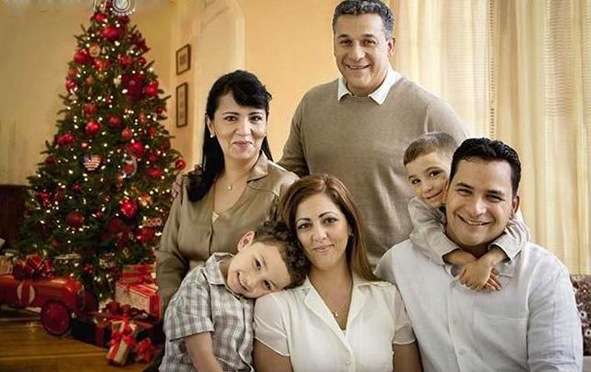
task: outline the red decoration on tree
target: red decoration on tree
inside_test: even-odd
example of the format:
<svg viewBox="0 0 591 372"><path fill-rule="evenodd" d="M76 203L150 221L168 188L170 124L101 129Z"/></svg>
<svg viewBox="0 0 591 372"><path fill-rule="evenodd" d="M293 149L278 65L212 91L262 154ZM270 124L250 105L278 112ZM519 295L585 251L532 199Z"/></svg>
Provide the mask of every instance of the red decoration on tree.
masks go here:
<svg viewBox="0 0 591 372"><path fill-rule="evenodd" d="M137 212L138 212L138 208L137 204L133 201L129 199L122 199L119 204L120 212L126 217L130 219L136 216Z"/></svg>
<svg viewBox="0 0 591 372"><path fill-rule="evenodd" d="M148 176L154 179L158 179L162 177L163 173L161 169L159 168L151 168L147 170L147 172Z"/></svg>
<svg viewBox="0 0 591 372"><path fill-rule="evenodd" d="M72 133L68 132L58 137L57 138L56 143L61 146L66 146L71 144L74 143L75 139L74 135Z"/></svg>
<svg viewBox="0 0 591 372"><path fill-rule="evenodd" d="M91 121L86 124L85 129L86 133L92 136L96 134L100 129L100 125L98 122L94 121Z"/></svg>
<svg viewBox="0 0 591 372"><path fill-rule="evenodd" d="M121 132L121 136L123 140L127 141L133 138L133 133L130 128L126 128Z"/></svg>
<svg viewBox="0 0 591 372"><path fill-rule="evenodd" d="M83 226L84 224L84 215L79 211L72 211L67 214L66 218L66 222L70 227L75 228L79 228Z"/></svg>
<svg viewBox="0 0 591 372"><path fill-rule="evenodd" d="M89 63L91 59L86 50L87 49L83 49L77 51L74 56L73 59L75 63L82 65Z"/></svg>
<svg viewBox="0 0 591 372"><path fill-rule="evenodd" d="M129 151L138 158L140 158L143 154L144 150L144 146L142 142L138 140L133 142L129 145Z"/></svg>
<svg viewBox="0 0 591 372"><path fill-rule="evenodd" d="M185 159L179 158L181 159L176 160L175 164L175 168L179 170L181 170L185 168L186 164L187 163L183 160Z"/></svg>
<svg viewBox="0 0 591 372"><path fill-rule="evenodd" d="M72 191L77 192L81 191L82 188L80 184L78 183L76 183L71 186Z"/></svg>
<svg viewBox="0 0 591 372"><path fill-rule="evenodd" d="M87 103L83 105L83 111L86 116L91 116L95 114L97 110L97 105L94 103Z"/></svg>
<svg viewBox="0 0 591 372"><path fill-rule="evenodd" d="M122 119L119 117L114 115L110 115L108 120L111 127L116 128L120 128L122 125Z"/></svg>
<svg viewBox="0 0 591 372"><path fill-rule="evenodd" d="M55 157L50 155L51 156L47 156L45 160L45 164L49 166L54 165L56 164L56 160Z"/></svg>
<svg viewBox="0 0 591 372"><path fill-rule="evenodd" d="M144 87L144 93L149 96L156 96L158 93L158 81L153 81Z"/></svg>
<svg viewBox="0 0 591 372"><path fill-rule="evenodd" d="M120 35L119 30L116 28L111 26L107 26L103 31L102 36L109 41L113 42L119 39Z"/></svg>

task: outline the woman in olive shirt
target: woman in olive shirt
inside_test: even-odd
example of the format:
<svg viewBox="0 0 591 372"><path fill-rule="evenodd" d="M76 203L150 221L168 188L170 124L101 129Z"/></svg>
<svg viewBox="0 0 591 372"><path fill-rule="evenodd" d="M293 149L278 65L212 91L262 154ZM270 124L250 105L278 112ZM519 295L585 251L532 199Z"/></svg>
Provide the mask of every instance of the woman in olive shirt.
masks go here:
<svg viewBox="0 0 591 372"><path fill-rule="evenodd" d="M273 163L266 136L270 94L254 74L243 71L235 71L219 78L212 87L207 99L202 162L198 170L183 177L179 194L174 201L157 252L157 279L163 312L187 272L196 266L204 263L213 252L227 252L234 253L239 239L247 230L253 230L262 222L274 217L275 207L282 193L297 179L296 175Z"/></svg>

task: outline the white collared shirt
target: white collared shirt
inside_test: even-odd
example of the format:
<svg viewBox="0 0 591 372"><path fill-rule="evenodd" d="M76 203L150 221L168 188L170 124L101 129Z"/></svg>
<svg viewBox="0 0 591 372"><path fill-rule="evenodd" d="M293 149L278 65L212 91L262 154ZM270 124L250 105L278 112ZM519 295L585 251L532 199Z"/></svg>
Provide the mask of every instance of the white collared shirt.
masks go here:
<svg viewBox="0 0 591 372"><path fill-rule="evenodd" d="M373 92L368 96L373 100L380 105L384 102L387 96L390 89L401 77L401 75L389 66L387 72L386 76L384 80L380 86ZM338 86L337 97L339 101L346 95L355 95L351 92L350 92L346 86L346 82L342 76L338 80Z"/></svg>
<svg viewBox="0 0 591 372"><path fill-rule="evenodd" d="M392 344L408 344L415 341L411 326L399 293L395 286L385 282L370 282L354 275L354 283L346 330L341 330L330 311L308 279L301 287L269 294L258 299L255 306L255 338L279 354L285 356L289 356L294 371L376 371L383 372L392 370Z"/></svg>
<svg viewBox="0 0 591 372"><path fill-rule="evenodd" d="M475 292L460 284L450 265L440 266L430 260L408 240L391 248L383 257L376 269L377 275L397 284L411 319L420 349L423 367L425 372L484 371L580 371L582 367L582 336L580 319L576 308L572 286L566 268L557 258L533 243L528 243L514 259L497 267L502 288L499 292Z"/></svg>

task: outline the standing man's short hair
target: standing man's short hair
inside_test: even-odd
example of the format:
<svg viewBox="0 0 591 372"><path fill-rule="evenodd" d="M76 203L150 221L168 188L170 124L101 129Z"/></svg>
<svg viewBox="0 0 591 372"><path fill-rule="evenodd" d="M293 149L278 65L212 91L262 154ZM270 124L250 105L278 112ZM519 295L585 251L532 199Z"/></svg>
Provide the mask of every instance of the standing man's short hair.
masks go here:
<svg viewBox="0 0 591 372"><path fill-rule="evenodd" d="M517 195L518 190L521 177L521 164L517 152L512 148L501 141L487 138L469 138L464 141L457 149L454 154L452 161L450 175L450 184L457 170L458 165L461 160L469 161L474 158L489 161L505 161L511 166L511 179L513 196Z"/></svg>
<svg viewBox="0 0 591 372"><path fill-rule="evenodd" d="M392 37L393 33L394 20L392 12L389 7L379 0L345 0L338 5L335 9L332 22L333 32L335 32L336 23L338 18L343 15L352 15L357 16L365 14L376 14L380 16L383 22L385 34L388 39Z"/></svg>

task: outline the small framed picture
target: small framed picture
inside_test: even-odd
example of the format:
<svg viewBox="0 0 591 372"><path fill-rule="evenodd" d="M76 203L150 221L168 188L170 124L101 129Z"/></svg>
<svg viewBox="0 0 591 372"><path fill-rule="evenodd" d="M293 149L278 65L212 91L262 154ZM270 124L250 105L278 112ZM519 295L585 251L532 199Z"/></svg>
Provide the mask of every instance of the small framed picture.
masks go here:
<svg viewBox="0 0 591 372"><path fill-rule="evenodd" d="M179 75L190 69L191 57L191 51L190 44L187 44L182 47L176 52L176 74Z"/></svg>
<svg viewBox="0 0 591 372"><path fill-rule="evenodd" d="M188 123L188 83L184 83L176 87L176 127L185 127Z"/></svg>

